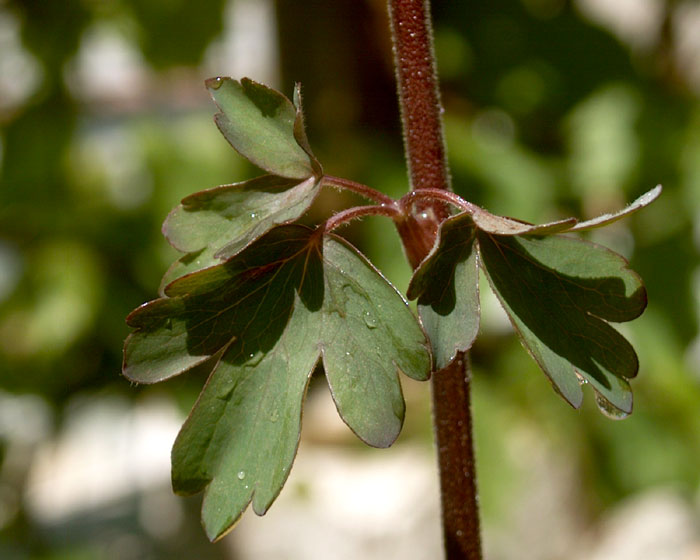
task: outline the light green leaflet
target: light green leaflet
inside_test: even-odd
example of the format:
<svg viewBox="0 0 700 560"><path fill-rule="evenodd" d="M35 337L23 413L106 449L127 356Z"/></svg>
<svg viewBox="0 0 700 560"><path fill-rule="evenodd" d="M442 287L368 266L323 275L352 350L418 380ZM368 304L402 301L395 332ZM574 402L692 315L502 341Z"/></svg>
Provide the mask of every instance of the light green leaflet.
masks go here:
<svg viewBox="0 0 700 560"><path fill-rule="evenodd" d="M295 107L285 96L270 88L246 78L239 82L231 79L218 77L207 80L206 84L211 94L221 111L215 115L215 122L224 136L238 152L259 167L271 174L292 179L304 179L314 175L319 175L319 164L307 150L308 144L303 127L303 119L300 106ZM297 91L294 98L301 100Z"/></svg>
<svg viewBox="0 0 700 560"><path fill-rule="evenodd" d="M212 540L219 538L232 526L252 499L254 511L263 515L278 494L290 470L299 439L302 402L310 374L321 359L340 416L363 441L382 448L391 444L400 432L405 407L397 374L401 371L417 380L428 378L431 360L426 337L402 297L356 250L340 238L296 225L276 227L225 263L180 278L166 286L165 297L142 306L130 315L127 322L136 329L126 342L124 372L129 379L148 384L176 375L218 354L220 358L173 448L173 486L178 493L189 494L205 490L202 517L206 532Z"/></svg>

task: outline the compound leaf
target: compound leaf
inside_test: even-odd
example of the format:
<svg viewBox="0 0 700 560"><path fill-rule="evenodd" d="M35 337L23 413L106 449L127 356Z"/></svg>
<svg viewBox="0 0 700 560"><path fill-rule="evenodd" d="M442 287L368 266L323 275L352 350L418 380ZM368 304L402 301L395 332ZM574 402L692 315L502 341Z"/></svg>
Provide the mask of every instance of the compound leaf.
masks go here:
<svg viewBox="0 0 700 560"><path fill-rule="evenodd" d="M218 77L206 80L206 86L221 111L215 115L215 122L222 133L234 149L253 163L269 173L287 178L304 179L320 173L320 165L310 153L305 137L300 135L300 130L304 125L297 123L301 118L301 107L296 107L283 94L244 77L240 82L226 77ZM301 146L296 138L299 137L305 145Z"/></svg>
<svg viewBox="0 0 700 560"><path fill-rule="evenodd" d="M134 381L150 383L175 375L207 360L219 360L173 447L173 487L178 493L189 494L205 490L202 517L206 532L212 540L218 539L234 524L250 501L258 514L263 514L278 494L288 474L298 444L302 402L310 374L321 359L340 416L363 441L378 447L389 446L396 438L403 422L404 404L397 372L401 371L419 380L429 375L431 360L426 337L400 294L353 248L341 238L296 225L285 225L274 228L226 262L180 278L166 286L164 297L140 307L127 318L130 325L136 328L125 344L124 374Z"/></svg>
<svg viewBox="0 0 700 560"><path fill-rule="evenodd" d="M468 350L479 332L478 264L475 243L476 228L469 214L464 213L451 217L440 225L439 241L414 273L406 293L409 299L418 298L418 309L421 320L431 342L435 363L435 370L444 369L455 357L457 352Z"/></svg>
<svg viewBox="0 0 700 560"><path fill-rule="evenodd" d="M646 292L639 277L627 267L627 262L620 256L600 246L577 239L560 236L536 237L495 235L480 231L477 235L482 265L494 290L526 347L549 378L557 391L574 407L579 407L582 401L581 383L587 382L594 388L600 408L611 415L624 416L632 412L632 394L627 379L635 376L639 367L634 348L607 321L621 322L633 319L640 315L646 306Z"/></svg>

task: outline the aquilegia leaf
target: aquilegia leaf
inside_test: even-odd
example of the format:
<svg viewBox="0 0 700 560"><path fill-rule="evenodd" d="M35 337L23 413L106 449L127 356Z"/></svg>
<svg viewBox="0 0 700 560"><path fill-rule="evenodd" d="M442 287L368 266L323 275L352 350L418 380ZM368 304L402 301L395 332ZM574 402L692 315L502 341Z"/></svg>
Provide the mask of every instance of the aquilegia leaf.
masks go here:
<svg viewBox="0 0 700 560"><path fill-rule="evenodd" d="M224 263L179 278L165 287L165 296L140 307L129 316L128 323L137 330L126 340L124 374L135 382L150 383L170 377L214 357L219 360L173 447L173 489L187 495L205 490L202 517L207 534L212 540L220 538L235 522L251 500L255 511L262 515L277 496L289 472L298 445L302 403L310 374L321 359L337 408L342 418L363 441L382 448L391 444L399 433L405 412L398 375L399 370L416 379L427 379L431 360L426 337L400 294L353 248L341 238L297 225L277 226Z"/></svg>

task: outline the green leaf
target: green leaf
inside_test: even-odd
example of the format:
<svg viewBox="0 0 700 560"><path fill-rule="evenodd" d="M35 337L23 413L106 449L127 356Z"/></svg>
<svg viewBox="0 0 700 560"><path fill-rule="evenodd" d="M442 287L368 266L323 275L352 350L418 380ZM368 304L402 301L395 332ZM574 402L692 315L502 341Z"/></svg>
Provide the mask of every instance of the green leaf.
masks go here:
<svg viewBox="0 0 700 560"><path fill-rule="evenodd" d="M206 85L221 111L215 115L215 121L221 132L233 147L237 151L253 163L271 174L294 179L305 179L314 175L320 176L320 166L311 153L305 138L300 132L303 128L300 106L296 108L283 94L244 77L240 82L228 78L218 77L206 80ZM305 146L300 145L297 136L301 139Z"/></svg>
<svg viewBox="0 0 700 560"><path fill-rule="evenodd" d="M237 253L274 226L295 221L309 208L319 191L320 183L313 177L301 181L268 175L240 183L222 186L196 193L185 198L168 216L163 226L163 233L174 248L188 254L177 261L165 275L162 286L183 275L215 265Z"/></svg>
<svg viewBox="0 0 700 560"><path fill-rule="evenodd" d="M481 260L490 282L526 347L551 381L556 390L574 407L579 407L582 401L581 383L587 382L594 388L599 406L611 416L624 416L632 412L632 394L627 379L635 376L639 367L633 347L606 321L623 322L639 317L646 305L646 292L639 277L627 267L627 262L620 256L602 247L573 238L554 236L540 238L520 236L499 236L479 231L477 235Z"/></svg>
<svg viewBox="0 0 700 560"><path fill-rule="evenodd" d="M227 262L180 278L166 286L166 296L140 307L128 317L129 325L137 329L125 343L124 375L137 382L151 383L176 375L208 359L220 358L173 447L173 489L188 495L206 489L201 516L209 538L218 539L234 524L250 501L258 515L266 511L279 492L289 472L298 444L302 403L309 377L320 358L341 417L362 440L377 447L389 446L399 434L405 412L397 371L418 379L426 379L430 370L430 355L424 333L400 294L353 248L341 238L296 225L277 226Z"/></svg>
<svg viewBox="0 0 700 560"><path fill-rule="evenodd" d="M469 214L463 213L452 217L441 224L439 232L439 241L414 273L406 295L410 299L418 298L418 309L421 320L432 345L436 371L445 368L455 357L457 352L469 350L478 333L479 319L478 266L474 241L477 230Z"/></svg>

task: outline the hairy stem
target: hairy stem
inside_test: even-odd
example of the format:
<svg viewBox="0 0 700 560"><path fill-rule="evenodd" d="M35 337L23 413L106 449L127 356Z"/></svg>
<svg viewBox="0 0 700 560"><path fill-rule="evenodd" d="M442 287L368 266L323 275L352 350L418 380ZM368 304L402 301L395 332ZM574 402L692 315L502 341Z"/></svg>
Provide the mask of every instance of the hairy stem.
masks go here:
<svg viewBox="0 0 700 560"><path fill-rule="evenodd" d="M392 204L386 205L385 204L354 207L338 212L326 221L323 227L324 231L329 232L348 223L353 220L369 215L382 215L396 219L400 212L396 204L392 202Z"/></svg>
<svg viewBox="0 0 700 560"><path fill-rule="evenodd" d="M458 353L455 360L444 369L434 373L432 380L433 392L433 410L438 456L441 489L443 534L447 560L478 560L482 559L479 517L478 512L477 490L471 411L470 384L470 367L467 353Z"/></svg>
<svg viewBox="0 0 700 560"><path fill-rule="evenodd" d="M334 176L324 175L322 179L322 185L351 191L367 199L381 204L390 205L394 205L395 203L393 199L385 194L366 185L350 180Z"/></svg>
<svg viewBox="0 0 700 560"><path fill-rule="evenodd" d="M388 0L405 148L412 191L425 189L450 191L450 181L441 118L441 108L432 38L429 0ZM443 534L447 560L481 560L481 550L470 402L470 386L468 357L461 353L447 368L434 373L432 380L433 410L440 474ZM394 219L410 262L414 270L426 256L434 244L439 224L450 215L447 203L418 196L411 200L413 211Z"/></svg>

